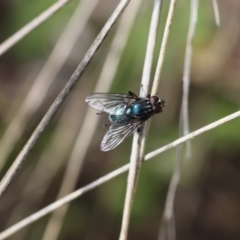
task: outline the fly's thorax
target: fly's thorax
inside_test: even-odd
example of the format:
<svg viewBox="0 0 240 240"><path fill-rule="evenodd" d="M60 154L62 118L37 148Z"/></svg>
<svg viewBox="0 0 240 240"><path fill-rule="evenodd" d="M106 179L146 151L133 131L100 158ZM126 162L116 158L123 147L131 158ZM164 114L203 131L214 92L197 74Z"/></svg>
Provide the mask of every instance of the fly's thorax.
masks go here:
<svg viewBox="0 0 240 240"><path fill-rule="evenodd" d="M126 108L125 113L128 117L133 118L138 118L144 120L148 118L153 114L152 107L151 103L150 103L149 99L142 99L138 101L136 101Z"/></svg>

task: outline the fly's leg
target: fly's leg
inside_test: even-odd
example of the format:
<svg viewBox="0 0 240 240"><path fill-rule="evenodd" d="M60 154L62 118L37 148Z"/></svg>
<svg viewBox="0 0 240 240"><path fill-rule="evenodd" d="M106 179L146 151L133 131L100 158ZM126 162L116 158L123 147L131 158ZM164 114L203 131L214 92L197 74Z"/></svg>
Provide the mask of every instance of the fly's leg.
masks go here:
<svg viewBox="0 0 240 240"><path fill-rule="evenodd" d="M141 126L137 128L137 133L140 133L143 127L144 126Z"/></svg>
<svg viewBox="0 0 240 240"><path fill-rule="evenodd" d="M103 127L107 127L113 125L110 123L108 124L104 124Z"/></svg>
<svg viewBox="0 0 240 240"><path fill-rule="evenodd" d="M130 96L136 99L138 99L138 96L132 92L130 91L128 92Z"/></svg>
<svg viewBox="0 0 240 240"><path fill-rule="evenodd" d="M137 96L137 95L130 91L128 92L130 96L137 100L141 99L141 98ZM150 98L151 94L147 94L147 98Z"/></svg>
<svg viewBox="0 0 240 240"><path fill-rule="evenodd" d="M95 113L98 115L107 114L104 112L98 112L100 113Z"/></svg>

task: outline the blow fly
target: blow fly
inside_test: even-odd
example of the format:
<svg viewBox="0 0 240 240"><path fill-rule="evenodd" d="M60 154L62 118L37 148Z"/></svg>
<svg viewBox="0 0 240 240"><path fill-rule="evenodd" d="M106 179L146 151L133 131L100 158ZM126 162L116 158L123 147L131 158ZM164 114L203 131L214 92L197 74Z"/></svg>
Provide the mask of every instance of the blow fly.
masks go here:
<svg viewBox="0 0 240 240"><path fill-rule="evenodd" d="M122 143L124 139L131 135L135 132L140 132L142 128L145 121L155 114L160 113L165 105L165 101L157 96L152 96L149 94L146 98L141 98L129 91L129 94L124 95L124 94L98 93L94 93L87 96L86 101L89 105L101 111L101 112L109 114L109 119L111 123L109 129L105 135L101 143L101 151L108 151L113 149L121 143Z"/></svg>

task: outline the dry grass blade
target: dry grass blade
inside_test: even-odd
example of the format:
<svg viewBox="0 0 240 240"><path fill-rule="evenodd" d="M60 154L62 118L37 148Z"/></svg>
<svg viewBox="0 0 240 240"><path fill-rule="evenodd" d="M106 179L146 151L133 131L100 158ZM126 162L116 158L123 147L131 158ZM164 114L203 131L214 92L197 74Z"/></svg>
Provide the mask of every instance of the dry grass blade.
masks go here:
<svg viewBox="0 0 240 240"><path fill-rule="evenodd" d="M138 11L142 1L132 1L129 5L122 16L119 22L114 38L110 47L108 55L105 62L96 86L93 92L108 92L112 84L117 71L120 60L128 38L130 33ZM99 119L96 115L96 111L92 108L88 108L83 121L82 126L79 132L70 157L68 163L62 183L61 189L59 191L57 199L61 198L69 193L74 190L77 181L82 168L83 162L86 155L88 149L92 141ZM53 240L57 238L62 225L62 222L66 213L68 209L68 203L65 206L58 210L54 212L50 219L43 237L43 239L49 239Z"/></svg>
<svg viewBox="0 0 240 240"><path fill-rule="evenodd" d="M214 12L215 20L217 26L220 26L220 17L218 5L217 0L212 0L213 8Z"/></svg>
<svg viewBox="0 0 240 240"><path fill-rule="evenodd" d="M180 134L185 135L189 133L189 129L188 108L188 99L189 95L190 79L191 70L192 52L192 45L195 33L197 21L198 9L199 1L197 0L191 0L191 5L190 16L188 33L186 46L184 63L183 80L183 93L181 110L182 116L182 130Z"/></svg>
<svg viewBox="0 0 240 240"><path fill-rule="evenodd" d="M23 228L36 221L49 213L54 211L58 208L71 201L77 198L87 192L108 181L121 174L125 172L129 169L129 164L126 165L106 175L78 190L74 192L55 202L39 211L24 219L11 227L0 233L0 240L1 240L5 239L18 231Z"/></svg>
<svg viewBox="0 0 240 240"><path fill-rule="evenodd" d="M163 64L164 59L167 45L171 27L173 17L176 3L176 0L171 0L170 4L167 18L164 31L161 47L160 51L157 65L154 77L154 78L151 95L156 95L158 92L159 84L162 70Z"/></svg>
<svg viewBox="0 0 240 240"><path fill-rule="evenodd" d="M225 117L208 125L197 130L182 137L169 144L158 149L150 153L149 153L145 156L145 160L148 160L169 149L174 147L178 145L194 138L194 137L199 135L205 132L215 128L223 124L236 118L240 116L240 111L238 111Z"/></svg>
<svg viewBox="0 0 240 240"><path fill-rule="evenodd" d="M197 21L197 17L199 2L198 0L192 0L191 3L189 25L188 34L186 46L184 66L183 77L183 90L182 103L180 117L180 125L179 123L180 132L179 136L181 137L188 134L189 132L188 104L190 81L191 64L192 56L192 45L196 27ZM177 147L177 154L175 166L166 200L166 204L163 216L162 222L158 239L160 240L166 239L175 240L175 227L173 209L176 190L181 176L181 171L183 156L183 149L184 145L182 144ZM190 145L188 145L188 153L188 157L190 154ZM187 142L190 144L190 141Z"/></svg>
<svg viewBox="0 0 240 240"><path fill-rule="evenodd" d="M32 31L45 21L49 19L52 15L56 13L67 4L72 0L58 0L58 1L44 12L37 17L28 24L21 29L8 39L3 42L0 46L0 56L10 49L13 46L23 38L29 33Z"/></svg>
<svg viewBox="0 0 240 240"><path fill-rule="evenodd" d="M109 32L120 16L130 0L122 0L117 7L112 15L107 22L104 27L95 40L81 62L78 66L69 80L52 105L41 121L36 129L22 150L19 154L10 168L0 183L0 197L3 193L7 187L10 183L17 171L23 163L30 150L31 150L42 133L47 125L68 95L76 83L93 56L104 40Z"/></svg>
<svg viewBox="0 0 240 240"><path fill-rule="evenodd" d="M78 111L79 107L79 92L75 90L63 113L61 118L56 127L52 140L40 157L37 164L28 177L27 183L24 184L23 189L21 189L21 194L17 204L15 205L9 218L6 225L9 226L16 222L16 219L20 219L28 214L30 214L32 209L28 207L29 202L25 200L31 196L31 200L35 206L40 204L45 195L46 192L49 187L51 182L63 165L68 157L68 153L71 148L73 143L76 136L76 131L79 127L80 123L79 121L82 113ZM65 141L61 141L63 135Z"/></svg>
<svg viewBox="0 0 240 240"><path fill-rule="evenodd" d="M33 84L29 90L22 104L18 108L11 121L7 127L0 141L0 147L3 151L0 151L0 169L3 167L7 159L11 153L16 143L19 139L28 126L29 122L37 111L45 99L45 98L57 75L66 61L74 46L86 23L94 8L94 1L85 1L80 2L73 15L60 37L53 50ZM78 28L75 28L77 24Z"/></svg>
<svg viewBox="0 0 240 240"><path fill-rule="evenodd" d="M127 188L126 192L124 208L121 230L119 240L123 240L127 239L129 225L132 206L136 189L138 177L139 176L145 145L146 133L143 138L137 133L135 132L133 140L131 156L130 161L130 166L127 184ZM150 76L156 40L159 21L161 5L161 0L155 0L152 15L150 28L146 55L143 72L140 96L144 96L148 92L150 81ZM145 133L147 128L145 126L142 132Z"/></svg>
<svg viewBox="0 0 240 240"><path fill-rule="evenodd" d="M95 188L125 172L129 169L130 164L126 164L120 168L106 175L87 185L64 197L26 218L7 229L0 234L0 240L6 239L8 237L25 227L51 212L55 211L56 209L73 200L81 196L91 190ZM154 151L149 153L145 155L144 161L147 161L158 155L187 141L191 139L215 128L236 118L240 117L240 111L236 112L218 120L195 131L168 144Z"/></svg>

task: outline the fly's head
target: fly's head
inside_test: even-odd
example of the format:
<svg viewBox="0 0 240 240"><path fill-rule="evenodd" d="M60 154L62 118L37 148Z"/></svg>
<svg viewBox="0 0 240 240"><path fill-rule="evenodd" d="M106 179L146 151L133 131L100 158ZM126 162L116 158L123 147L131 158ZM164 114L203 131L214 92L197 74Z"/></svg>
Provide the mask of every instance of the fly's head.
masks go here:
<svg viewBox="0 0 240 240"><path fill-rule="evenodd" d="M152 106L153 111L155 114L159 113L163 111L163 108L166 104L164 99L160 99L159 97L154 95L155 96L151 96L150 98L150 102Z"/></svg>

